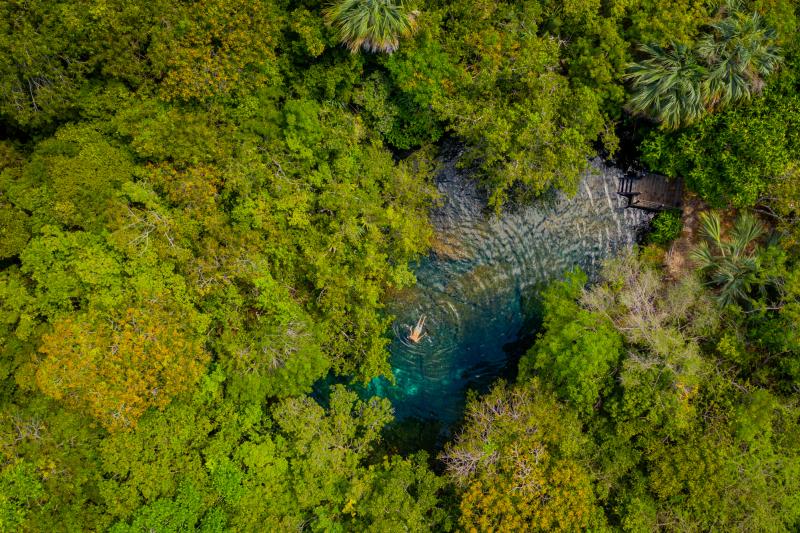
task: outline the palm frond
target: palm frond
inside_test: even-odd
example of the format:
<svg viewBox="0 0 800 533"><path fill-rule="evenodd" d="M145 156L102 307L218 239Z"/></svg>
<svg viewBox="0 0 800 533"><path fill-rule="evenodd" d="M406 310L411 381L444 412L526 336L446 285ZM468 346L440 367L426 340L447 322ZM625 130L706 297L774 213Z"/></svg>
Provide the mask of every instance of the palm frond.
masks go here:
<svg viewBox="0 0 800 533"><path fill-rule="evenodd" d="M745 252L748 246L764 234L764 226L756 217L749 213L742 213L737 219L731 232L732 248L734 252L737 256Z"/></svg>
<svg viewBox="0 0 800 533"><path fill-rule="evenodd" d="M417 11L408 10L402 2L396 3L391 0L341 0L323 10L326 23L336 29L338 38L354 53L361 49L372 52L392 53L399 47L399 38L411 35L416 29Z"/></svg>
<svg viewBox="0 0 800 533"><path fill-rule="evenodd" d="M706 104L709 108L749 99L755 94L760 92L764 84L763 79L777 69L782 59L779 50L774 44L776 34L774 30L767 27L758 13L744 13L740 4L728 2L721 12L723 17L711 24L712 31L699 40L696 49L699 57L708 65L709 73L708 79L709 89Z"/></svg>
<svg viewBox="0 0 800 533"><path fill-rule="evenodd" d="M718 288L718 302L724 306L735 302L752 304L754 291L764 291L764 285L772 282L763 279L760 248L751 246L764 232L764 227L758 219L749 213L742 213L736 220L732 229L728 235L723 235L721 220L717 213L701 213L701 231L705 240L689 253L695 265L707 276L708 284Z"/></svg>
<svg viewBox="0 0 800 533"><path fill-rule="evenodd" d="M717 263L716 259L711 250L707 242L703 242L690 252L690 259L696 264L699 269L704 270L713 268Z"/></svg>
<svg viewBox="0 0 800 533"><path fill-rule="evenodd" d="M635 113L646 115L662 123L665 128L674 129L697 120L705 112L702 80L704 75L704 68L699 65L690 49L684 45L674 44L668 49L657 46L641 46L640 51L647 56L644 60L629 65L625 79L631 83L633 94L629 102L630 109Z"/></svg>
<svg viewBox="0 0 800 533"><path fill-rule="evenodd" d="M701 233L705 238L719 249L723 256L725 256L724 243L723 244L721 221L718 215L713 212L704 212L700 214L701 228Z"/></svg>

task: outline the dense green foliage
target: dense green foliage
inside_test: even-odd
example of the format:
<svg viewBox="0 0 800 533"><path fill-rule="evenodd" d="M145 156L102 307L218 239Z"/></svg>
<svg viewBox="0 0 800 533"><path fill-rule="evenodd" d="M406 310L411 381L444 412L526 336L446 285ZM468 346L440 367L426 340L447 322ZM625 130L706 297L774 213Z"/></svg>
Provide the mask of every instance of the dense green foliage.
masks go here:
<svg viewBox="0 0 800 533"><path fill-rule="evenodd" d="M587 280L583 272L573 272L566 281L553 283L543 294L544 310L544 331L530 356L520 361L519 378L524 381L540 375L549 383L579 412L590 413L600 397L611 387L611 370L617 365L623 347L621 335L614 329L611 321L599 319L596 315L581 308L576 301Z"/></svg>
<svg viewBox="0 0 800 533"><path fill-rule="evenodd" d="M522 361L519 381L513 386L498 385L485 397L469 402L465 428L442 455L451 479L459 487L462 527L488 531L595 529L702 531L718 529L728 531L792 531L800 522L800 446L796 397L797 375L789 377L782 370L788 362L797 362L797 343L793 353L766 350L752 324L764 322L744 316L736 306L718 306L695 275L676 282L664 282L658 269L631 255L606 263L600 282L584 290L585 277L575 275L550 287L545 296L545 330ZM775 304L774 295L761 303Z"/></svg>
<svg viewBox="0 0 800 533"><path fill-rule="evenodd" d="M655 169L668 175L684 177L690 187L715 206L724 206L729 203L737 207L753 205L768 192L771 184L785 173L792 162L800 159L800 95L796 70L787 69L765 89L763 97L754 100L750 105L726 110L708 116L689 128L672 134L657 133L650 136L643 145L644 160Z"/></svg>
<svg viewBox="0 0 800 533"><path fill-rule="evenodd" d="M651 231L647 239L652 243L662 245L666 245L679 237L681 233L683 225L679 209L659 212L651 221Z"/></svg>
<svg viewBox="0 0 800 533"><path fill-rule="evenodd" d="M752 206L769 194L776 181L784 177L800 157L800 67L797 42L785 39L779 42L786 57L781 69L767 80L761 96L755 97L746 105L730 106L705 116L689 127L675 132L652 132L642 143L643 161L655 170L671 176L680 176L705 200L717 207L724 207L730 204L736 207ZM780 19L794 37L797 33L797 16L790 16Z"/></svg>
<svg viewBox="0 0 800 533"><path fill-rule="evenodd" d="M303 1L260 0L8 0L0 4L0 531L225 531L632 530L792 530L800 527L800 450L797 397L800 375L800 64L795 0L750 1L732 16L708 0L464 0L406 4L384 0ZM624 108L639 86L626 84L627 65L642 60L641 47L667 55L686 50L708 78L697 120L684 129L645 131L641 156L654 170L685 178L688 186L717 207L756 207L763 221L727 227L725 217L707 227L708 246L695 253L701 271L673 281L634 254L609 263L592 288L579 270L543 291L544 328L520 365L519 380L470 399L464 423L440 455L420 450L400 454L383 431L394 417L386 399L360 397L345 384L313 388L328 375L334 383L389 377L386 297L415 282L410 263L428 251L437 141L451 134L496 209L555 189L574 193L595 150L616 151L618 126L636 123ZM677 235L676 218L659 216L652 239L664 243ZM670 70L663 57L651 67ZM669 98L684 98L680 84Z"/></svg>
<svg viewBox="0 0 800 533"><path fill-rule="evenodd" d="M554 396L541 390L537 382L533 381L524 387L507 388L501 383L481 400L473 399L467 409L466 428L445 451L442 457L454 482L461 488L461 525L464 530L499 531L568 531L605 526L602 510L597 506L589 472L586 468L588 442L575 415L557 402Z"/></svg>

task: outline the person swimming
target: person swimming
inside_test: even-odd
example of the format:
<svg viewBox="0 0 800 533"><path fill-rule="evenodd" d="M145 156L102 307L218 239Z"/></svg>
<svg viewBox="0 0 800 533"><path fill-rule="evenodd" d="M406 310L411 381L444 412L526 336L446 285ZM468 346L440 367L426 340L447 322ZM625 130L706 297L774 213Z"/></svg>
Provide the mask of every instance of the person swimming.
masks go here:
<svg viewBox="0 0 800 533"><path fill-rule="evenodd" d="M423 339L428 333L423 332L424 324L427 317L423 314L418 320L416 326L412 327L407 325L406 326L409 330L409 334L406 338L413 343L417 343Z"/></svg>

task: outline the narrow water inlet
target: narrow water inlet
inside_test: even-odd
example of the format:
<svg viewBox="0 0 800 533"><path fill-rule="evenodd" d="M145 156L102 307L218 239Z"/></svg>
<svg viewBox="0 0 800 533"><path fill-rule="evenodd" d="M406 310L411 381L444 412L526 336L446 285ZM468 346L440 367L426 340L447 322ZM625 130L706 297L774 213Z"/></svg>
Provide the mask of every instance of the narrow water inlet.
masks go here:
<svg viewBox="0 0 800 533"><path fill-rule="evenodd" d="M486 200L466 171L456 168L455 160L447 161L436 182L443 202L431 215L436 235L432 253L416 267L417 285L396 295L388 304L388 310L396 319L392 327L391 362L396 384L378 378L369 385L372 391L391 400L398 420L410 417L435 420L446 426L460 419L467 389L483 390L506 370L515 345L535 327L538 291L549 281L561 277L566 270L579 266L591 275L596 274L602 260L632 246L638 233L652 216L642 211L623 208L627 201L616 194L618 179L624 174L621 169L607 165L598 158L592 161L577 194L571 198L561 196L498 215L487 215ZM408 340L409 330L425 315L424 337L418 343Z"/></svg>

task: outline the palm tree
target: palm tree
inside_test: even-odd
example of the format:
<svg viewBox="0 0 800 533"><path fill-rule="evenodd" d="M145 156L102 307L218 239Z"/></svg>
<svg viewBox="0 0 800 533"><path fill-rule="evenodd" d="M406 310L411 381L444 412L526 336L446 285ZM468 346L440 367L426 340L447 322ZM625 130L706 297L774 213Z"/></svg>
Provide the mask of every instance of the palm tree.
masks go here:
<svg viewBox="0 0 800 533"><path fill-rule="evenodd" d="M632 85L633 95L629 103L630 110L636 113L646 115L662 123L663 128L674 129L695 121L705 113L704 103L706 99L703 80L706 73L705 68L697 62L696 57L688 47L681 44L674 44L669 48L643 45L639 49L649 57L639 62L631 64L625 77Z"/></svg>
<svg viewBox="0 0 800 533"><path fill-rule="evenodd" d="M767 27L758 13L747 14L740 11L738 5L729 2L724 11L724 17L711 25L712 30L701 39L697 46L697 53L709 66L708 82L709 86L707 106L711 108L750 98L752 94L759 94L764 84L763 79L777 69L782 59L777 47L773 45L776 35L774 30Z"/></svg>
<svg viewBox="0 0 800 533"><path fill-rule="evenodd" d="M337 30L338 37L354 54L361 48L367 51L391 53L399 47L399 38L410 35L415 31L418 12L414 10L407 10L401 0L398 4L391 0L341 0L323 10L326 23Z"/></svg>
<svg viewBox="0 0 800 533"><path fill-rule="evenodd" d="M701 232L705 240L691 252L691 257L702 272L709 277L709 283L719 288L718 300L723 306L735 302L744 303L752 301L750 295L753 288L762 288L759 274L761 269L760 248L755 241L764 234L764 227L758 219L749 213L743 213L737 218L729 235L724 236L719 216L714 213L701 213Z"/></svg>
<svg viewBox="0 0 800 533"><path fill-rule="evenodd" d="M666 49L658 46L643 46L639 49L650 57L629 66L625 78L632 83L633 95L629 104L631 111L649 116L662 123L663 128L674 129L691 123L715 108L746 99L760 92L764 84L763 79L777 69L782 59L775 44L776 32L766 26L759 13L743 13L737 0L728 0L718 20L710 25L710 31L700 38L695 49L675 44Z"/></svg>

